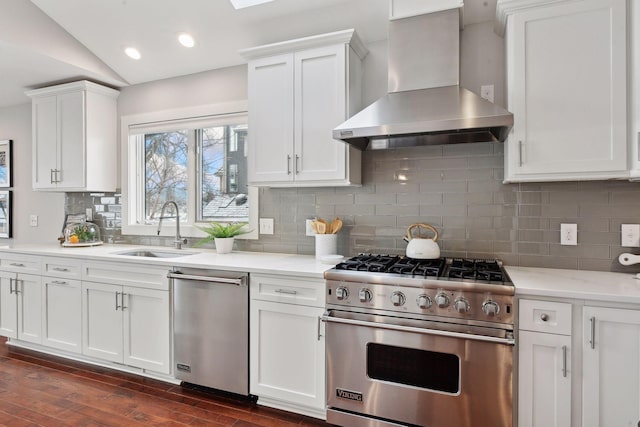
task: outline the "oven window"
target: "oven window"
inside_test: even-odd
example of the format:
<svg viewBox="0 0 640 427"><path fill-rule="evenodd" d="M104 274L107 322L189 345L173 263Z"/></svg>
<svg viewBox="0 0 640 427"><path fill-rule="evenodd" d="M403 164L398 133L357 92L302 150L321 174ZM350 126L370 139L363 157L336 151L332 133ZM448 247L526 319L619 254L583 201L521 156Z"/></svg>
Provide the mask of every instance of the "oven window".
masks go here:
<svg viewBox="0 0 640 427"><path fill-rule="evenodd" d="M460 365L458 356L453 354L434 352L423 350L371 343L367 344L367 373L370 378L439 391L450 393L459 393L459 388Z"/></svg>

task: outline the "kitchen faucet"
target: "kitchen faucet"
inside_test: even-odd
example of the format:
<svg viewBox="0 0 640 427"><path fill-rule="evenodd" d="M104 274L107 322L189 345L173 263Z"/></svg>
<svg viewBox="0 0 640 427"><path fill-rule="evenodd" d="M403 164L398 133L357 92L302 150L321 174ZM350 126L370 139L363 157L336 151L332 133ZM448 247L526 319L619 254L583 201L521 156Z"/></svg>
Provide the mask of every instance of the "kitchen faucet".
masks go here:
<svg viewBox="0 0 640 427"><path fill-rule="evenodd" d="M175 207L176 229L176 234L174 242L174 247L177 249L182 249L182 244L187 244L187 238L183 239L180 235L180 221L178 205L175 201L168 201L163 204L161 209L161 213L159 218L159 222L158 226L157 235L160 235L161 229L162 221L164 217L164 212L166 207L171 204Z"/></svg>

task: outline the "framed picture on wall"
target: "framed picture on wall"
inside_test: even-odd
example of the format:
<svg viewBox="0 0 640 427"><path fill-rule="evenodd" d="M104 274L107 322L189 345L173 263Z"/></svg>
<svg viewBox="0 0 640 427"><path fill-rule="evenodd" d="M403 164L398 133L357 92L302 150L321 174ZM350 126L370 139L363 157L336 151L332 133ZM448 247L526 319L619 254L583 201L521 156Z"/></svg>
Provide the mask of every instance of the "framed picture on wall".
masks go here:
<svg viewBox="0 0 640 427"><path fill-rule="evenodd" d="M12 140L0 140L0 187L7 187L7 188L12 186Z"/></svg>
<svg viewBox="0 0 640 427"><path fill-rule="evenodd" d="M12 191L0 191L0 238L11 238L12 236L11 216L12 202Z"/></svg>

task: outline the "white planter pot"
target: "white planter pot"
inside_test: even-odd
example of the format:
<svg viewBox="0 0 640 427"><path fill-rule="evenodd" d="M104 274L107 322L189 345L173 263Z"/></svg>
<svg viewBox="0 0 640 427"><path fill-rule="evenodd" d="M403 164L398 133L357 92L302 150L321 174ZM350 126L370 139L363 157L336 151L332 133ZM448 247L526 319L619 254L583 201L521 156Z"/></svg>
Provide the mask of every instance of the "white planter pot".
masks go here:
<svg viewBox="0 0 640 427"><path fill-rule="evenodd" d="M222 254L231 253L233 248L234 240L233 236L229 238L214 238L215 246L216 250L218 254Z"/></svg>

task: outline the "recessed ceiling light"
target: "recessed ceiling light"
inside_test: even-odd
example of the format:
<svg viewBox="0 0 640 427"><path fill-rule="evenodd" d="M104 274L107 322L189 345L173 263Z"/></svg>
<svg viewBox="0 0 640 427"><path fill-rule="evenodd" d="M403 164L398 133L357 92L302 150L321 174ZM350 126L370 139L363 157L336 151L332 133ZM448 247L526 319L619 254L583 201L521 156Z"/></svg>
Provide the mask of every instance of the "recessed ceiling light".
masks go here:
<svg viewBox="0 0 640 427"><path fill-rule="evenodd" d="M193 38L190 34L185 33L181 33L178 37L179 42L185 47L189 48L194 46L195 42Z"/></svg>
<svg viewBox="0 0 640 427"><path fill-rule="evenodd" d="M132 47L126 47L125 50L124 49L126 55L133 59L138 60L141 58L141 54L140 53L136 48Z"/></svg>
<svg viewBox="0 0 640 427"><path fill-rule="evenodd" d="M274 0L230 0L230 1L235 9L239 9L257 5L273 1Z"/></svg>

